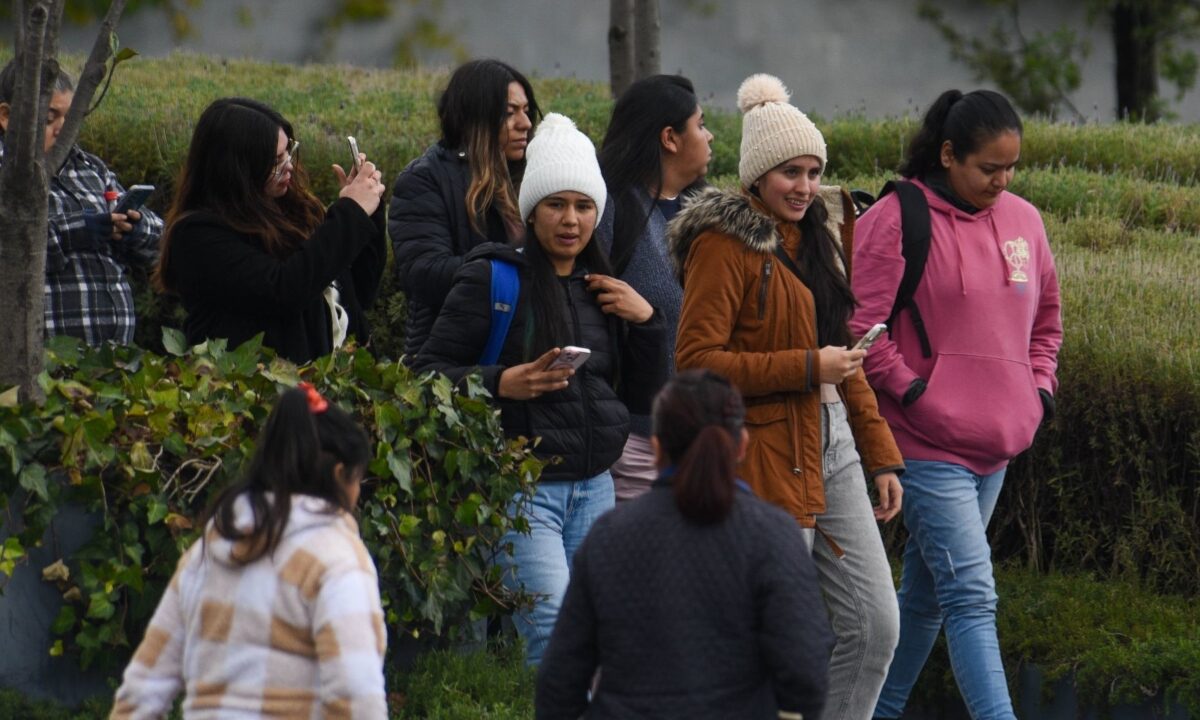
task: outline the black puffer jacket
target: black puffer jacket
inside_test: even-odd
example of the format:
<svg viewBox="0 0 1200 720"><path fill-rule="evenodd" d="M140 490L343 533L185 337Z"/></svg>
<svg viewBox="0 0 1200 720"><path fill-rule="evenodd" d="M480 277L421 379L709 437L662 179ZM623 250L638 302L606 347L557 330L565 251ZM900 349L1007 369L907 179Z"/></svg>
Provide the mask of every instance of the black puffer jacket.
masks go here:
<svg viewBox="0 0 1200 720"><path fill-rule="evenodd" d="M473 230L467 211L465 198L470 181L470 171L465 152L451 150L436 143L406 167L395 182L388 214L388 228L393 247L398 282L407 299L407 322L404 351L410 362L424 342L467 252L484 241L507 242L508 238L504 223L497 212L487 213L487 237Z"/></svg>
<svg viewBox="0 0 1200 720"><path fill-rule="evenodd" d="M602 313L583 280L586 271L580 268L563 281L571 344L588 348L592 355L571 379L568 388L525 401L498 399L503 427L508 436L542 437L535 453L544 458L559 456L563 462L546 467L541 479L548 481L579 480L606 471L621 454L628 432L629 412L648 413L650 403L667 376L664 326L659 311L641 325L629 324ZM438 370L457 382L472 371L480 370L488 390L496 397L501 371L536 358L541 352L525 353L525 338L529 329L528 273L524 256L511 247L490 243L472 250L458 275L427 340L414 362L417 370ZM478 366L491 326L491 261L493 257L513 262L520 268L521 288L513 319L497 365Z"/></svg>

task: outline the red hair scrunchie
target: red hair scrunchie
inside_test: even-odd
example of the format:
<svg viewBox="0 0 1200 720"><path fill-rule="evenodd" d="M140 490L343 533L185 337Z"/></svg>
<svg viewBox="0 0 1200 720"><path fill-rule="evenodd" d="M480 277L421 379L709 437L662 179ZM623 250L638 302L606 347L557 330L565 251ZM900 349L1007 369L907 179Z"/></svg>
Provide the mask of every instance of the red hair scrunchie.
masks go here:
<svg viewBox="0 0 1200 720"><path fill-rule="evenodd" d="M306 394L310 412L313 414L319 414L325 412L328 408L328 402L313 385L305 381L302 381L297 384L297 388L304 391Z"/></svg>

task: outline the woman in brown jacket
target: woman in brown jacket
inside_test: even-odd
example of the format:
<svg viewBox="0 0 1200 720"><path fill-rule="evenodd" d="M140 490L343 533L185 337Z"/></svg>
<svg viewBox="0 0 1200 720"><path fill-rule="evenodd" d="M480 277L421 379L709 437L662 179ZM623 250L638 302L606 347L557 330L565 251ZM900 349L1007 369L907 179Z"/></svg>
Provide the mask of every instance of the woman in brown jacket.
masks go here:
<svg viewBox="0 0 1200 720"><path fill-rule="evenodd" d="M839 190L820 192L820 178L826 162L825 141L814 124L788 101L787 91L776 77L757 74L744 82L737 96L744 115L739 172L742 192L706 191L686 207L671 225L669 240L685 292L675 353L678 369L707 367L730 378L746 396L749 445L739 471L759 496L788 510L806 530L837 642L831 659L829 694L823 718L870 719L897 641L899 622L895 590L875 520L890 520L900 511L902 459L861 370L864 351L846 349L852 342L847 323L856 302L846 279L853 235L853 208ZM864 467L877 488L880 504L872 510L863 471Z"/></svg>

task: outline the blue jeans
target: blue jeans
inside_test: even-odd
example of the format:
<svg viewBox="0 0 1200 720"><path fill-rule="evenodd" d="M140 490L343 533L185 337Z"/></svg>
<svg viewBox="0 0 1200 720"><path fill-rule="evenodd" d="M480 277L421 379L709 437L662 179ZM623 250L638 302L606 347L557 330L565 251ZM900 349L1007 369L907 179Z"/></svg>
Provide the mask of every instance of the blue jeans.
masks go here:
<svg viewBox="0 0 1200 720"><path fill-rule="evenodd" d="M986 529L1003 484L1005 469L982 477L959 465L943 462L906 460L906 471L901 480L904 491L903 514L909 537L904 553L899 601L901 621L900 641L875 711L876 718L900 718L910 693L944 622L951 663L959 689L973 719L1014 718L998 643L995 620L997 599Z"/></svg>
<svg viewBox="0 0 1200 720"><path fill-rule="evenodd" d="M506 584L513 589L520 587L535 597L534 607L514 614L514 624L526 644L526 660L531 667L539 664L548 642L569 582L571 561L595 520L615 505L613 480L609 472L605 472L585 480L541 482L529 502L521 502L525 496L517 495L509 510L529 519L530 535L509 531L501 542L513 544L513 557L501 553L500 560L508 569L504 574Z"/></svg>

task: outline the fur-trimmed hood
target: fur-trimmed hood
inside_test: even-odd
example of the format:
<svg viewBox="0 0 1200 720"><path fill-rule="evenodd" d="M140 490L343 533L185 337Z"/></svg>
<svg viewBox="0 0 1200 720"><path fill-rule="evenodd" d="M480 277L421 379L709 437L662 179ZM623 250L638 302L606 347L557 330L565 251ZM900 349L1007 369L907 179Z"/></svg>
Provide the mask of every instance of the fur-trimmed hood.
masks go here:
<svg viewBox="0 0 1200 720"><path fill-rule="evenodd" d="M739 238L753 251L771 255L782 241L779 229L780 220L756 207L757 201L745 192L708 187L684 200L684 206L669 225L667 241L676 277L682 285L683 279L683 266L694 240L704 232L712 229ZM840 244L841 238L839 228L845 217L842 188L836 186L822 186L817 197L824 205L828 214L827 225Z"/></svg>
<svg viewBox="0 0 1200 720"><path fill-rule="evenodd" d="M739 238L752 250L766 254L773 253L782 240L777 229L777 220L753 207L751 197L739 191L729 191L708 187L684 201L684 206L669 225L667 241L677 280L683 283L683 266L694 240L704 232L713 229Z"/></svg>

